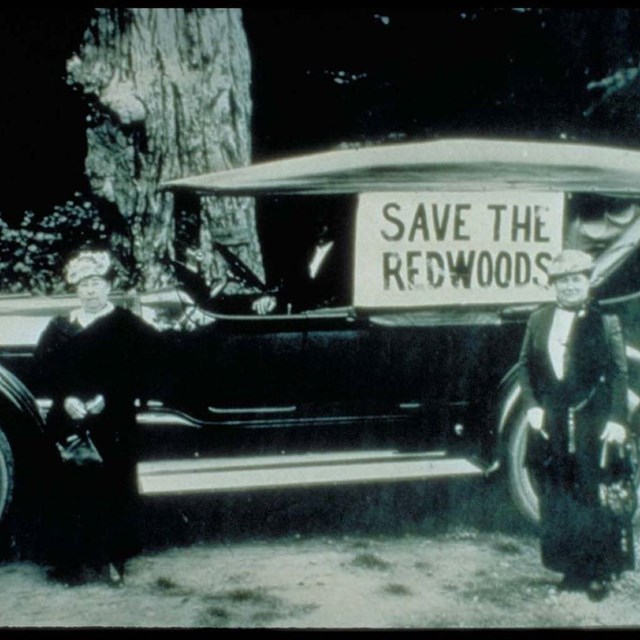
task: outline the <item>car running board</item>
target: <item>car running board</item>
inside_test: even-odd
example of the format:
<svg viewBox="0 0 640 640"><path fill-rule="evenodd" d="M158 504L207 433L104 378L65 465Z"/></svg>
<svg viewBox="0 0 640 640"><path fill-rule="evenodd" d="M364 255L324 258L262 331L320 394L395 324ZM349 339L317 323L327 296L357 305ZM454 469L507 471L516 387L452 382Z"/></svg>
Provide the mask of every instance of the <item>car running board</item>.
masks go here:
<svg viewBox="0 0 640 640"><path fill-rule="evenodd" d="M316 454L222 458L198 458L183 460L140 462L137 466L139 492L143 495L160 495L221 492L274 488L279 488L430 479L484 474L484 469L470 459L446 457L443 452L413 453L393 451L354 452L335 452Z"/></svg>

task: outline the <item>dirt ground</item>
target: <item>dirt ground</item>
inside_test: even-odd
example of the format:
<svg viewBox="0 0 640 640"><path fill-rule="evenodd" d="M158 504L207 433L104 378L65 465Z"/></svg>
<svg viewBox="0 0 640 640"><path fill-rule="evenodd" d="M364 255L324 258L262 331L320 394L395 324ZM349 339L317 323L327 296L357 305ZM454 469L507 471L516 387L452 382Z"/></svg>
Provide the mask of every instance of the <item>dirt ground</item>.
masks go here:
<svg viewBox="0 0 640 640"><path fill-rule="evenodd" d="M71 587L50 581L44 567L25 557L0 564L0 626L25 628L94 627L344 629L640 627L640 573L625 573L605 602L593 603L584 594L559 592L555 588L560 576L541 567L535 532L520 521L498 489L462 483L434 486L411 485L392 488L331 489L273 495L238 496L205 502L149 504L142 510L144 551L128 563L125 587L117 589L97 583Z"/></svg>

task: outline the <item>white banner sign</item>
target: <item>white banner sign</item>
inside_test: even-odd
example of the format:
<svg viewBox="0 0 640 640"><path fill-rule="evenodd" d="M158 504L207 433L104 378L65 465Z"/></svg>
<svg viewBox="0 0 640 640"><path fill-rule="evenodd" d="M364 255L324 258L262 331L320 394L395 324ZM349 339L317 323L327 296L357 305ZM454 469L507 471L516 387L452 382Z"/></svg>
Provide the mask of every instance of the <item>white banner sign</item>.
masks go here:
<svg viewBox="0 0 640 640"><path fill-rule="evenodd" d="M547 286L546 265L562 248L564 212L564 194L510 192L444 193L370 193L361 195L358 202L355 257L354 305L366 307L393 307L536 302L553 300L553 293Z"/></svg>

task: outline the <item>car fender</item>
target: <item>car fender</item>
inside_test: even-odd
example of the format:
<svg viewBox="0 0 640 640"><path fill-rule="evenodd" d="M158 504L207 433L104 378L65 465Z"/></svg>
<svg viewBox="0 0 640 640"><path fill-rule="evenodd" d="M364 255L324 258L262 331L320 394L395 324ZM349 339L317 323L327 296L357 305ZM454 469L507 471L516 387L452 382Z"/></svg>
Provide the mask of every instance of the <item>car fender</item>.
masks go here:
<svg viewBox="0 0 640 640"><path fill-rule="evenodd" d="M513 412L517 405L520 395L520 387L518 378L519 364L515 363L502 378L498 386L498 402L496 406L499 430L501 433L505 429L508 418Z"/></svg>
<svg viewBox="0 0 640 640"><path fill-rule="evenodd" d="M16 539L27 533L29 524L38 518L51 486L55 486L51 479L59 467L59 455L52 441L45 436L45 421L34 396L24 383L14 374L0 365L0 435L2 442L2 455L3 475L0 490L4 490L4 495L0 495L0 545L4 545L7 535Z"/></svg>
<svg viewBox="0 0 640 640"><path fill-rule="evenodd" d="M496 401L492 410L492 423L496 431L495 442L495 447L492 457L492 470L497 470L506 451L508 436L509 425L511 424L511 418L516 415L520 407L521 395L521 391L518 379L518 363L515 363L502 378L498 386L496 396Z"/></svg>
<svg viewBox="0 0 640 640"><path fill-rule="evenodd" d="M23 382L16 376L4 367L0 366L0 426L6 433L8 437L20 437L18 430L25 430L25 435L32 437L36 435L40 437L44 436L44 420L34 396Z"/></svg>

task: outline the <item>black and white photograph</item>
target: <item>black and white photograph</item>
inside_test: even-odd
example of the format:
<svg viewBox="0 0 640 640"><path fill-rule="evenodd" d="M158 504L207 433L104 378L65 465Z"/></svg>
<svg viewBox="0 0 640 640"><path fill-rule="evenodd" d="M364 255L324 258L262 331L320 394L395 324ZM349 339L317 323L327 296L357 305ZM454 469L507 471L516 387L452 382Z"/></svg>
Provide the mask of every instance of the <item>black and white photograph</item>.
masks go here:
<svg viewBox="0 0 640 640"><path fill-rule="evenodd" d="M0 129L4 159L0 212L0 629L269 629L273 630L626 629L640 627L639 527L640 444L640 9L629 7L354 6L254 7L9 7L0 9L0 45L5 93Z"/></svg>

